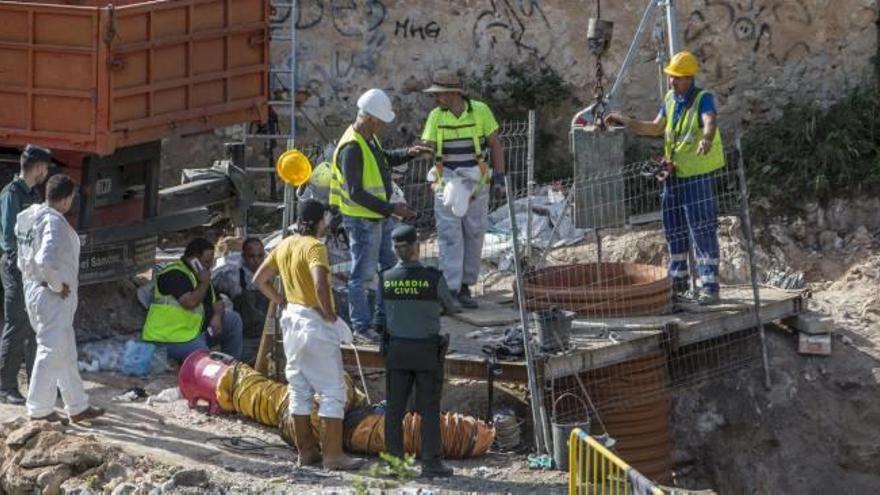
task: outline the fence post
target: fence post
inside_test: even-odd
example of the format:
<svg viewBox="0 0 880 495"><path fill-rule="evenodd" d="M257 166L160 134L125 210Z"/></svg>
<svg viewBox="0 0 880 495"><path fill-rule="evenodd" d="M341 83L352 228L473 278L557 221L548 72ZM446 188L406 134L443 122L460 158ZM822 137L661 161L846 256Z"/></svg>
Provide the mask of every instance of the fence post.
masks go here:
<svg viewBox="0 0 880 495"><path fill-rule="evenodd" d="M737 156L737 171L740 184L741 200L742 227L745 238L749 261L750 277L753 293L755 321L759 331L762 353L765 387L769 390L771 386L768 352L767 348L765 330L762 323L760 315L761 302L758 283L753 233L748 203L749 199L748 187L745 174L740 132L737 130L735 136L735 149Z"/></svg>
<svg viewBox="0 0 880 495"><path fill-rule="evenodd" d="M527 153L527 218L526 247L526 255L530 265L532 261L532 199L534 183L534 154L536 126L536 111L533 109L528 111L528 130ZM513 201L509 197L508 201Z"/></svg>

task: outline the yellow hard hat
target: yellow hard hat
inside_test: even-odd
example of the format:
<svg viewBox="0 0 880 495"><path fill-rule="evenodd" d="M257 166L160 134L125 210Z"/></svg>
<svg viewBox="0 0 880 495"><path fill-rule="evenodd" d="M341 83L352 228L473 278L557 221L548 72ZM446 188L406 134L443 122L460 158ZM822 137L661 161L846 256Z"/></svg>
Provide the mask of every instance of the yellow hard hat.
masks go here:
<svg viewBox="0 0 880 495"><path fill-rule="evenodd" d="M307 156L298 150L292 149L281 154L278 158L276 164L276 173L283 181L293 186L300 186L308 181L312 172L312 166Z"/></svg>
<svg viewBox="0 0 880 495"><path fill-rule="evenodd" d="M309 182L315 186L321 188L329 188L332 176L331 163L324 161L315 167L312 172Z"/></svg>
<svg viewBox="0 0 880 495"><path fill-rule="evenodd" d="M700 69L699 64L695 56L691 53L687 51L682 51L675 54L669 64L664 68L664 72L670 76L679 77L691 77L697 74Z"/></svg>

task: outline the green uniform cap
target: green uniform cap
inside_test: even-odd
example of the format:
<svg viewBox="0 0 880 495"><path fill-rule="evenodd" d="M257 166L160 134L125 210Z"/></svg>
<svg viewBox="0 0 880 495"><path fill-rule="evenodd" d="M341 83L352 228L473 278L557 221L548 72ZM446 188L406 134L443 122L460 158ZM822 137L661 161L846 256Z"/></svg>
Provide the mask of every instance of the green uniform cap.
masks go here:
<svg viewBox="0 0 880 495"><path fill-rule="evenodd" d="M411 244L417 242L417 231L414 226L406 224L399 224L392 232L392 240L396 243L406 243Z"/></svg>

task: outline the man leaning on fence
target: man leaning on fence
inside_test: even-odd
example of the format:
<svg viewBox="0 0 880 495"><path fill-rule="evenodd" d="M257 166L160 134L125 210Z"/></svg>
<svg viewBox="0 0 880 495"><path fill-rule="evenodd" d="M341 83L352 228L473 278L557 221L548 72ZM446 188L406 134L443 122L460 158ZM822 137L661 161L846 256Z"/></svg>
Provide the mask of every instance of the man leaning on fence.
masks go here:
<svg viewBox="0 0 880 495"><path fill-rule="evenodd" d="M478 306L469 289L478 281L484 236L488 222L489 193L488 187L491 177L492 187L503 188L505 168L503 148L499 136L499 126L490 108L484 103L465 96L459 75L451 71L439 70L433 76L432 85L424 91L434 96L437 106L429 115L421 139L432 146L435 154L435 166L430 172L428 178L435 192L434 211L438 234L439 264L450 290L464 308L474 308ZM468 196L463 208L455 204L454 188L463 188ZM491 171L486 162L487 154L492 161Z"/></svg>
<svg viewBox="0 0 880 495"><path fill-rule="evenodd" d="M350 245L351 263L347 292L351 322L355 335L361 339L378 342L378 337L372 329L372 313L366 291L380 269L389 269L396 261L391 246L391 233L395 224L392 216L407 218L415 214L402 202L392 202L393 187L390 168L403 164L419 154L431 151L423 146L415 146L405 149L387 151L382 148L378 134L395 119L390 98L380 89L370 89L359 97L357 103L358 113L355 121L340 138L333 156L330 196L330 205L339 209Z"/></svg>
<svg viewBox="0 0 880 495"><path fill-rule="evenodd" d="M689 290L688 254L693 240L700 290L697 300L700 304L715 304L719 299L719 256L717 208L713 172L725 165L725 159L720 134L717 129L717 114L712 94L696 86L694 77L699 71L699 63L690 52L683 51L676 54L664 71L669 77L670 89L654 121L641 121L615 113L609 114L604 121L607 125L621 124L640 136L664 136L664 159L675 167L669 177L664 180L661 201L663 223L670 256L668 272L677 295L682 296Z"/></svg>

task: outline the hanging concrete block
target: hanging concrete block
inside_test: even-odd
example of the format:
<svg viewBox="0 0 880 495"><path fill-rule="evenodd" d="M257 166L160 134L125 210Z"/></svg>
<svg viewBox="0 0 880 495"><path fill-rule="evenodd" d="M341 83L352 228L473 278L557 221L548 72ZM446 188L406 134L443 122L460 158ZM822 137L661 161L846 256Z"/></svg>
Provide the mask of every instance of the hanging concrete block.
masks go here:
<svg viewBox="0 0 880 495"><path fill-rule="evenodd" d="M571 137L574 160L575 198L575 223L578 228L601 229L622 226L626 220L626 210L624 172L625 131L621 128L599 131L589 127L573 129Z"/></svg>

